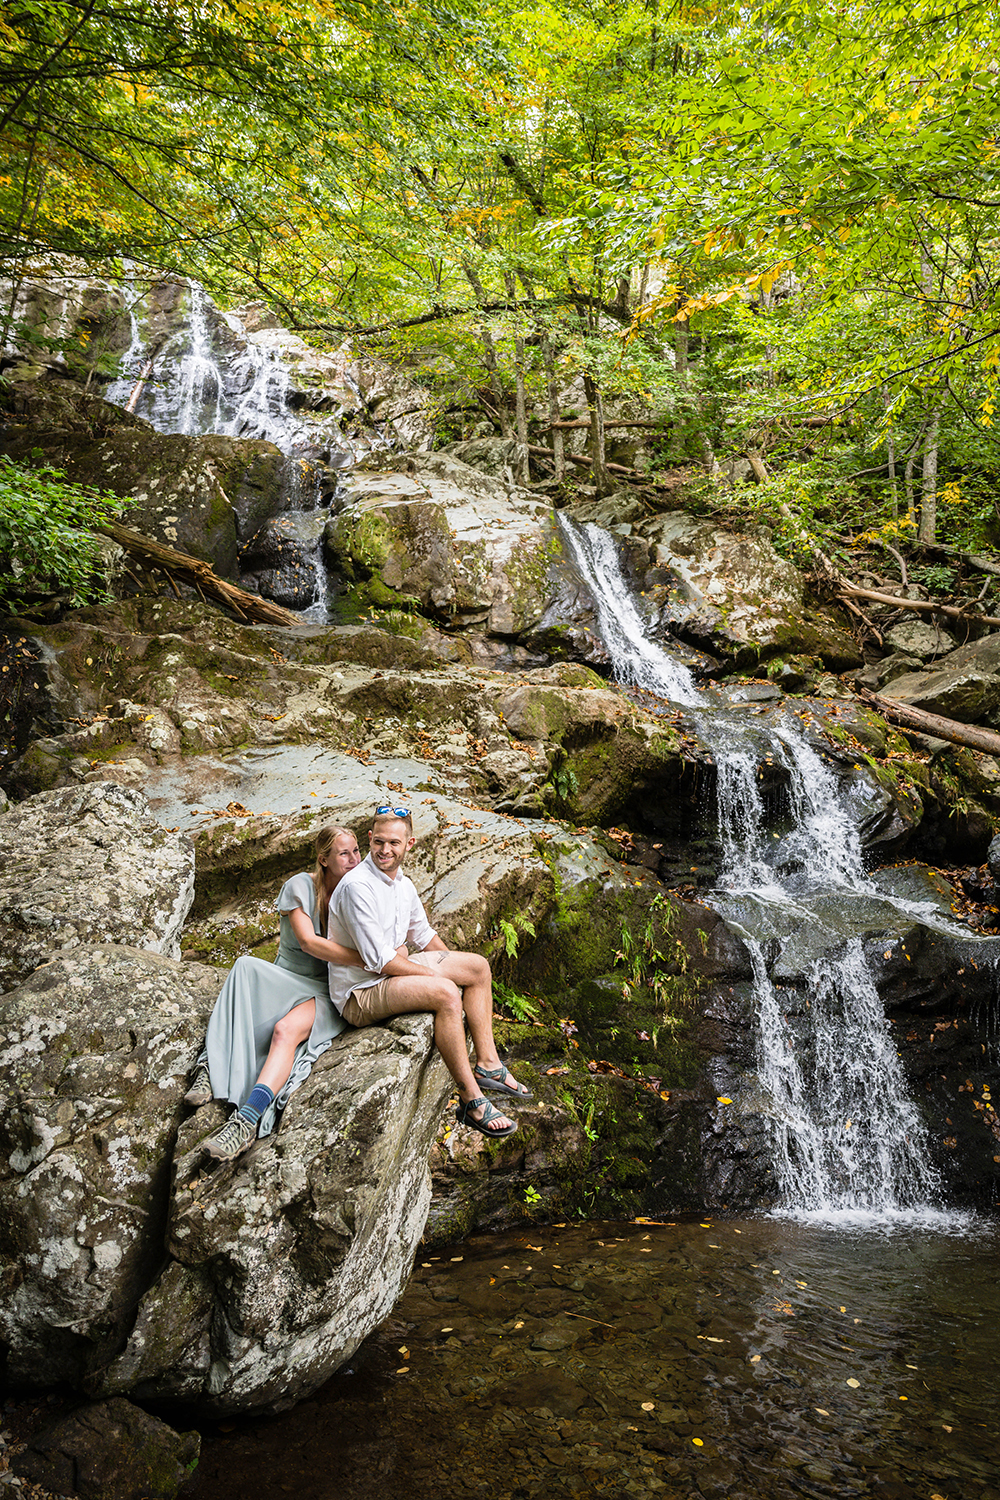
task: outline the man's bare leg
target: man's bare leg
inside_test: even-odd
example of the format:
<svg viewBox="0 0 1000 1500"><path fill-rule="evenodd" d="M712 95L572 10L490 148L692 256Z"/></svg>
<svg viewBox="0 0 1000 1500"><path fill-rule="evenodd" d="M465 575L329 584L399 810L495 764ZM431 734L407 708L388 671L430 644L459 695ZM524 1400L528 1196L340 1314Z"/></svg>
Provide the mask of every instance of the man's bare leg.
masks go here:
<svg viewBox="0 0 1000 1500"><path fill-rule="evenodd" d="M477 1067L492 1072L501 1066L493 1033L492 977L489 963L478 954L452 951L448 951L433 971L450 979L463 990L463 1005L475 1051Z"/></svg>
<svg viewBox="0 0 1000 1500"><path fill-rule="evenodd" d="M424 976L399 976L389 979L386 994L394 1014L432 1012L435 1019L435 1043L458 1088L460 1096L465 1103L481 1097L481 1090L475 1079L469 1060L464 1026L462 995L456 981L439 973L442 966ZM501 1130L514 1123L507 1115L497 1114L486 1129ZM483 1105L472 1111L473 1118L480 1119L484 1112Z"/></svg>

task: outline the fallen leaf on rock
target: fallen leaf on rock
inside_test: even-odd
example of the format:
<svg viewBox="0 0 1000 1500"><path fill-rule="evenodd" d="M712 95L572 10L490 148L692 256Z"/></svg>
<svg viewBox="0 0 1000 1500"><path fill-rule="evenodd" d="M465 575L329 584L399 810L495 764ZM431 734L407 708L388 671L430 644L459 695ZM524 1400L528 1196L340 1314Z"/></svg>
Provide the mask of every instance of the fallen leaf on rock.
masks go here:
<svg viewBox="0 0 1000 1500"><path fill-rule="evenodd" d="M819 1408L815 1408L816 1412L824 1417L828 1417L830 1414L827 1410Z"/></svg>
<svg viewBox="0 0 1000 1500"><path fill-rule="evenodd" d="M848 1378L846 1382L849 1388L855 1389L860 1388L860 1382L854 1378Z"/></svg>
<svg viewBox="0 0 1000 1500"><path fill-rule="evenodd" d="M655 1409L655 1402L650 1401L642 1403L641 1408L644 1411L651 1411Z"/></svg>

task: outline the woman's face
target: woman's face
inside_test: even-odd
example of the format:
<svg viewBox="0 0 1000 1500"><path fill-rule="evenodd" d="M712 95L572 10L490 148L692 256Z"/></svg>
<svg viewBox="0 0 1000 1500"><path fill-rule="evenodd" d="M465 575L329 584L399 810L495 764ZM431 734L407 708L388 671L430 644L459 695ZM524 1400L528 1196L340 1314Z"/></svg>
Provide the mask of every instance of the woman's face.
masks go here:
<svg viewBox="0 0 1000 1500"><path fill-rule="evenodd" d="M359 864L361 858L356 839L353 834L341 834L336 837L324 863L334 882L336 884L345 873Z"/></svg>

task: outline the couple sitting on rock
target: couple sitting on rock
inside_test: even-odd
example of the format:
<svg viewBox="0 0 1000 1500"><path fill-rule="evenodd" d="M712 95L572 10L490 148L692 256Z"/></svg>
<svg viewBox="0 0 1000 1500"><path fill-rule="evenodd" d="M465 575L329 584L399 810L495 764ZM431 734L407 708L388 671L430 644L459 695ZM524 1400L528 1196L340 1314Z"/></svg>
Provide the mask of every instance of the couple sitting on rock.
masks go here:
<svg viewBox="0 0 1000 1500"><path fill-rule="evenodd" d="M507 1136L516 1130L516 1123L489 1103L483 1090L518 1099L531 1097L499 1061L493 1036L491 970L480 955L448 950L430 925L412 882L402 872L403 861L415 843L408 808L385 805L376 808L367 857L362 861L354 833L340 827L323 828L316 838L316 870L291 877L279 893L280 941L275 964L247 956L238 959L216 1003L186 1102L197 1106L219 1097L239 1106L226 1123L203 1143L208 1155L229 1161L273 1129L276 1115L347 1023L360 1028L408 1012L433 1012L436 1043L459 1091L458 1121L488 1136ZM475 1049L476 1067L469 1065L463 1010Z"/></svg>

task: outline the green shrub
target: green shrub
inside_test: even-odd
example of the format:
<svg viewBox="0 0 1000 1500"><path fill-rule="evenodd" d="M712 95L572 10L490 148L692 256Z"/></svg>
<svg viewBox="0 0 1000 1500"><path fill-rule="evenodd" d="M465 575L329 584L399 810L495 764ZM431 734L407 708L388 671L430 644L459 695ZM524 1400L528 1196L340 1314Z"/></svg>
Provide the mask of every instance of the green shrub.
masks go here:
<svg viewBox="0 0 1000 1500"><path fill-rule="evenodd" d="M50 468L27 468L0 454L0 553L8 562L0 574L0 610L15 611L27 607L33 597L56 592L66 594L72 606L108 597L107 583L100 570L102 543L89 528L111 520L127 503L116 496L88 490L69 483L60 471Z"/></svg>

